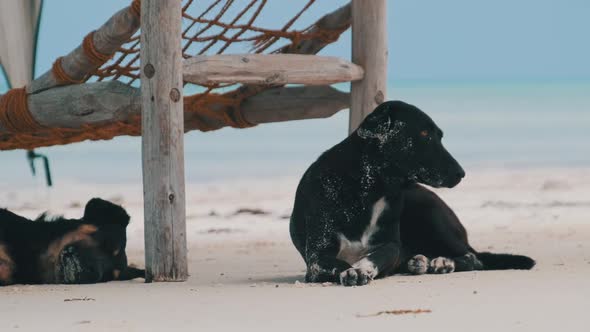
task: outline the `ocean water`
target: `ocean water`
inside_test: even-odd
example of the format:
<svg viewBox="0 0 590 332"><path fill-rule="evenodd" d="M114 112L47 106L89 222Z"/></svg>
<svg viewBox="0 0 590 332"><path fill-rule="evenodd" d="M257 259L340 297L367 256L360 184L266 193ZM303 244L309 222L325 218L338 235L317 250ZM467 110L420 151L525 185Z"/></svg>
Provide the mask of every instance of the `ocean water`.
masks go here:
<svg viewBox="0 0 590 332"><path fill-rule="evenodd" d="M577 167L590 166L590 82L549 82L521 83L505 82L483 83L474 82L460 83L407 83L391 84L387 99L398 99L414 104L428 113L445 132L444 144L468 170L484 167L541 167L566 166ZM201 182L258 177L301 175L306 168L318 155L344 138L347 133L348 111L343 111L329 119L311 120L270 124L247 129L224 129L210 133L192 132L185 135L185 167L187 182ZM90 183L125 183L141 181L141 139L134 137L120 137L111 141L78 143L73 145L38 149L50 158L55 185L77 182ZM0 184L15 186L42 186L42 179L32 177L23 151L1 151L0 156Z"/></svg>

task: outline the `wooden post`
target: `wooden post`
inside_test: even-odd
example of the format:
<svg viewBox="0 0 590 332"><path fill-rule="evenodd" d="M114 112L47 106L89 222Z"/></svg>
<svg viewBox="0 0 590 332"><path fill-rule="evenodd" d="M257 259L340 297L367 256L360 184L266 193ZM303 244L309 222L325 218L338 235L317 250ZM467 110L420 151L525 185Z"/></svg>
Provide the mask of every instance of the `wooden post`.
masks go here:
<svg viewBox="0 0 590 332"><path fill-rule="evenodd" d="M185 212L185 197L183 141L184 126L183 121L181 29L181 0L142 0L141 5L141 49L140 54L141 66L142 120L142 146L144 201L146 281L185 281L188 276Z"/></svg>
<svg viewBox="0 0 590 332"><path fill-rule="evenodd" d="M349 122L349 133L355 130L366 116L378 105L385 101L387 72L387 55L386 0L352 0L352 62L364 68L364 79L351 83L351 104Z"/></svg>

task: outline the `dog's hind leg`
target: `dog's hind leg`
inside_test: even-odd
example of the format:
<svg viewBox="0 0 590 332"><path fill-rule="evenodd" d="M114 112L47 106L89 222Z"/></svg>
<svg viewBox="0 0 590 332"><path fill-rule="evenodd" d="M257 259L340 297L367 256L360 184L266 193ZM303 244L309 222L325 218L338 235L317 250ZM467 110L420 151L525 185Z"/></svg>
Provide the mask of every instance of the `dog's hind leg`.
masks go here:
<svg viewBox="0 0 590 332"><path fill-rule="evenodd" d="M437 257L432 259L420 254L416 255L409 259L405 267L406 270L401 272L408 272L412 274L419 275L428 273L429 274L444 274L454 272L456 269L456 264L454 260L450 258L444 257Z"/></svg>
<svg viewBox="0 0 590 332"><path fill-rule="evenodd" d="M462 256L453 258L455 265L455 272L471 271L478 270L483 270L483 266L482 262L478 259L474 253L470 252Z"/></svg>
<svg viewBox="0 0 590 332"><path fill-rule="evenodd" d="M470 252L458 257L449 258L445 257L438 257L430 261L428 273L441 274L455 272L459 272L479 270L483 270L483 265L481 261L477 258L475 254Z"/></svg>
<svg viewBox="0 0 590 332"><path fill-rule="evenodd" d="M431 260L427 257L423 255L416 255L409 260L406 265L406 272L417 275L428 273L431 274L444 274L454 272L458 272L478 270L483 270L483 263L472 253L468 253L462 256L452 258L444 257L438 257Z"/></svg>
<svg viewBox="0 0 590 332"><path fill-rule="evenodd" d="M428 273L433 274L442 274L451 273L455 271L455 262L453 259L445 257L437 257L431 260L430 260L428 268Z"/></svg>

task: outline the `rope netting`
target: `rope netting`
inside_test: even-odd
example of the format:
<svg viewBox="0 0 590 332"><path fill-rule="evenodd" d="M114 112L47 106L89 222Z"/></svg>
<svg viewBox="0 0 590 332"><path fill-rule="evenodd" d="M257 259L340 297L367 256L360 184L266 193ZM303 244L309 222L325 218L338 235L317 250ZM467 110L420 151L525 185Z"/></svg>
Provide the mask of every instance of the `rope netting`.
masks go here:
<svg viewBox="0 0 590 332"><path fill-rule="evenodd" d="M333 43L348 26L337 29L319 29L314 25L301 29L294 29L295 25L317 0L301 0L296 4L301 6L280 20L282 26L270 28L259 25L269 4L269 0L184 0L182 10L182 49L184 58L195 56L228 53L296 53L302 41L314 39L326 44ZM202 131L214 130L226 126L245 128L254 125L246 121L240 109L243 100L274 86L248 86L215 84L211 85L185 84L185 95L184 100L185 122ZM28 131L17 125L18 131L14 131L9 135L0 133L0 150L20 148L31 149L37 147L71 143L86 140L110 139L119 135L141 135L141 130L139 117L131 117L125 121L88 125L81 129L53 128L39 129L39 125L32 118L26 107L15 111L1 105L27 105L22 102L0 103L0 124L2 128L2 119L10 115L12 120L20 113L27 121L17 121L31 124ZM134 87L139 87L140 52L140 32L136 33L113 54L103 54L93 46L93 31L84 38L82 48L88 60L96 69L82 79L71 79L62 67L62 58L57 59L52 68L52 74L59 85L116 80ZM134 0L127 10L137 18L140 14L140 0ZM271 5L279 6L284 4L282 0L276 0ZM273 15L281 11L274 10ZM273 21L279 21L275 16Z"/></svg>
<svg viewBox="0 0 590 332"><path fill-rule="evenodd" d="M262 53L280 41L287 39L293 45L304 39L323 38L333 41L338 37L327 33L310 33L308 29L300 30L289 30L299 18L311 7L315 0L308 0L304 2L302 8L287 20L286 24L279 29L271 30L254 25L255 20L261 15L269 0L251 0L244 4L244 1L228 0L213 0L202 12L195 14L198 8L203 8L203 1L186 0L183 6L183 29L182 33L183 45L183 57L188 58L195 55L212 54L221 54L237 44L244 44L242 49L249 50L253 53ZM118 51L113 60L98 69L93 75L99 81L110 79L122 80L132 85L139 79L139 51L140 47L139 34L132 38ZM220 87L218 86L207 86L209 91ZM236 12L237 4L240 8Z"/></svg>

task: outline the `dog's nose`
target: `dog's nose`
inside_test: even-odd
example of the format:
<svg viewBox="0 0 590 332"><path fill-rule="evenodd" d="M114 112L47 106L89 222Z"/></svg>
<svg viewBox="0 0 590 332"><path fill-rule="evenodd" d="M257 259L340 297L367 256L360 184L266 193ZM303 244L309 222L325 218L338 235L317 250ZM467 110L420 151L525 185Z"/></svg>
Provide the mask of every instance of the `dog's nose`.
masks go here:
<svg viewBox="0 0 590 332"><path fill-rule="evenodd" d="M455 187L456 185L460 183L463 178L466 176L465 171L461 168L460 168L453 171L449 172L448 181L446 187L451 188Z"/></svg>
<svg viewBox="0 0 590 332"><path fill-rule="evenodd" d="M464 178L466 174L464 170L462 169L461 169L456 173L456 177L460 179L463 179Z"/></svg>

